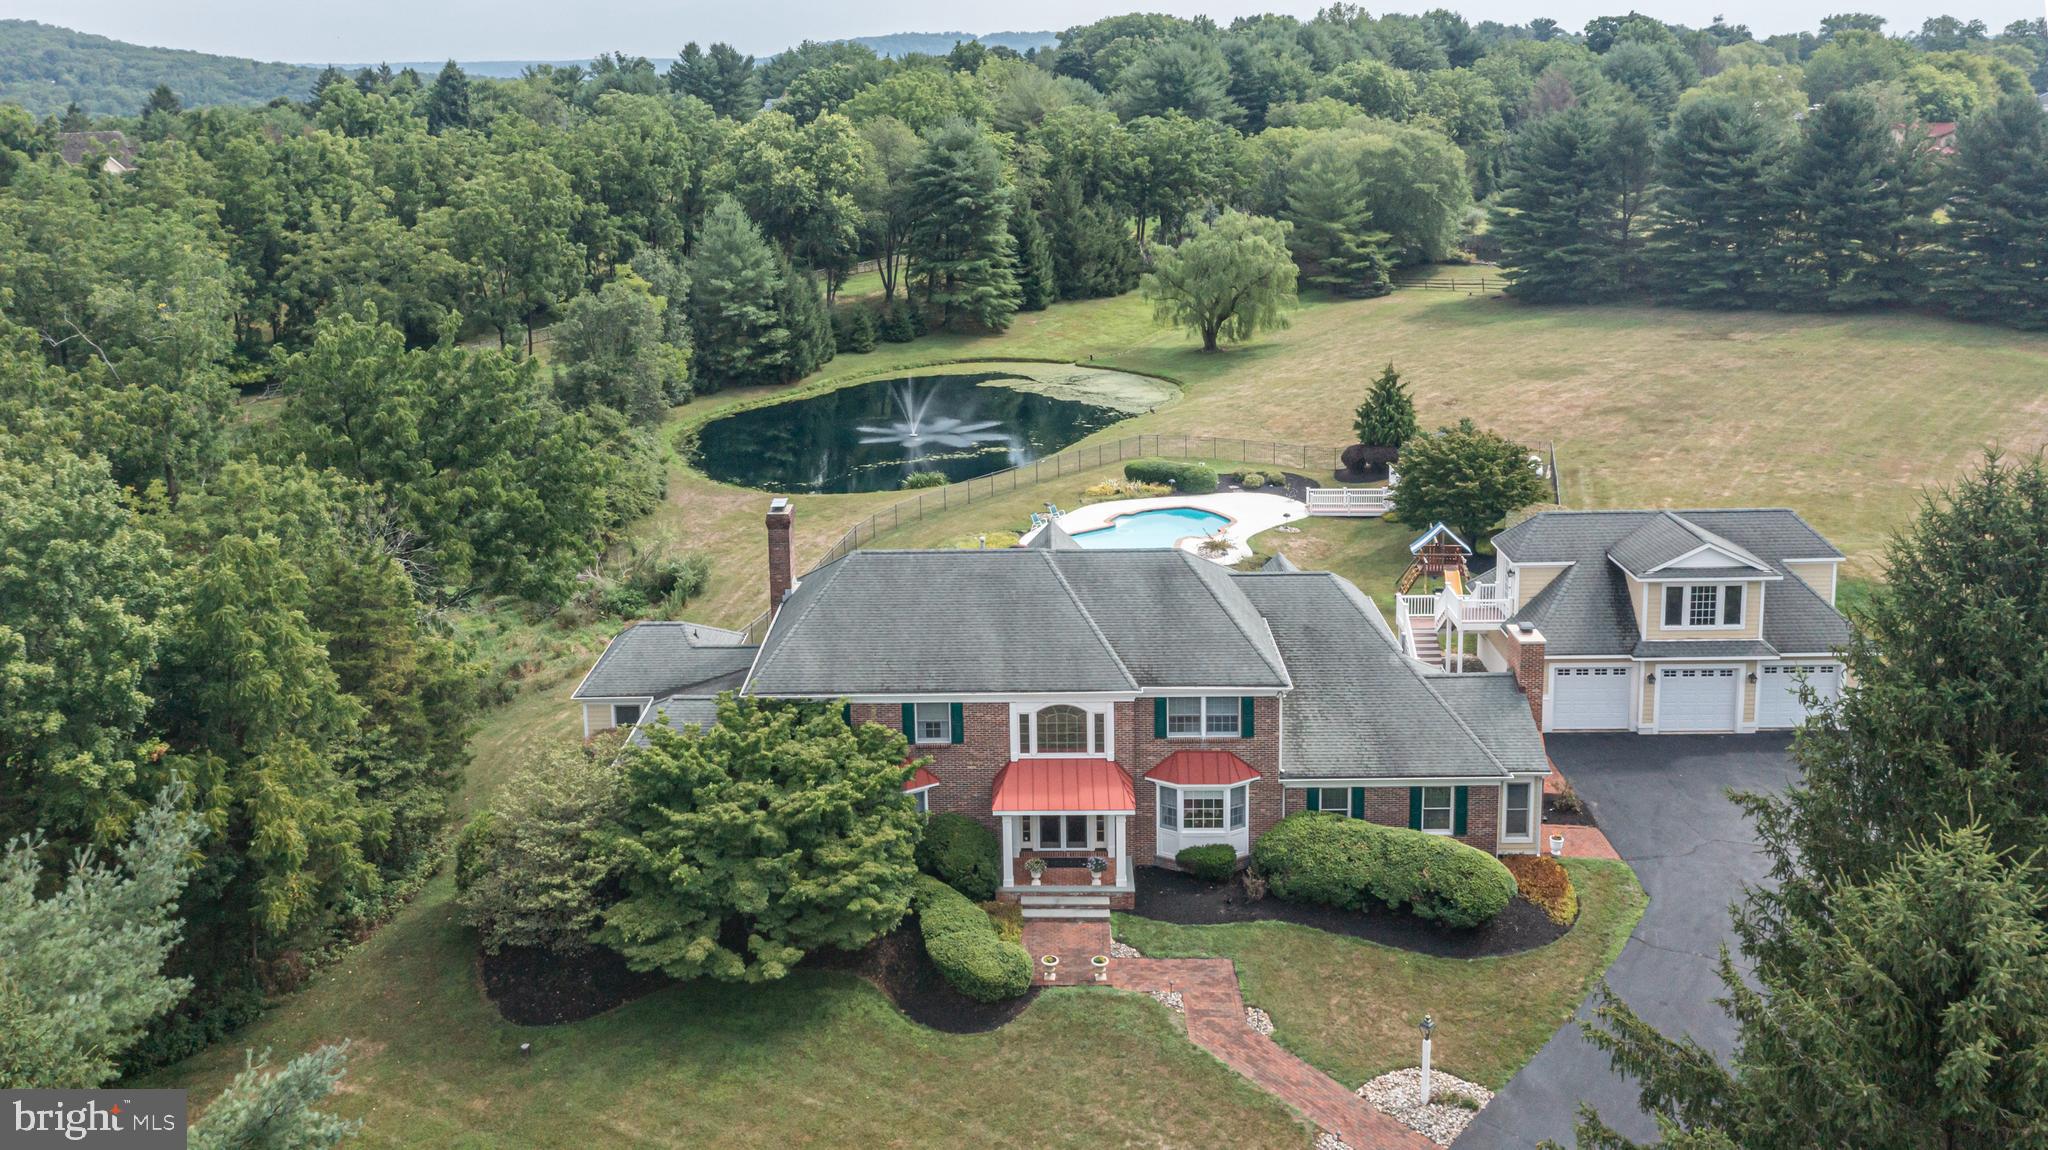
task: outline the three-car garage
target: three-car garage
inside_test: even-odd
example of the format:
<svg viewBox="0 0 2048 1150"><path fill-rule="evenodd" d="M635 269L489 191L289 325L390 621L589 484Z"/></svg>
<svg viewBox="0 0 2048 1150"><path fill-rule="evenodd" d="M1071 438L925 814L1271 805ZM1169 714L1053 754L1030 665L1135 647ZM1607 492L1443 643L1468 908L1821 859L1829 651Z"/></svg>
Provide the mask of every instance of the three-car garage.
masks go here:
<svg viewBox="0 0 2048 1150"><path fill-rule="evenodd" d="M1672 663L1551 663L1548 669L1547 731L1652 731L1662 733L1724 733L1756 729L1795 728L1808 713L1799 687L1810 686L1823 706L1840 695L1843 670L1838 662L1781 661L1716 664Z"/></svg>

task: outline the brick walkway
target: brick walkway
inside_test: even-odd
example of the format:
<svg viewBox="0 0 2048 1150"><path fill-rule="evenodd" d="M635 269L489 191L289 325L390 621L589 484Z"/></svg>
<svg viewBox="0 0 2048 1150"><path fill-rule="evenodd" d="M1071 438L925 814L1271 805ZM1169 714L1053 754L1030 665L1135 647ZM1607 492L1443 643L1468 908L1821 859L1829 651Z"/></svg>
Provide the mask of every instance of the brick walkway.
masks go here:
<svg viewBox="0 0 2048 1150"><path fill-rule="evenodd" d="M1565 836L1563 857L1618 860L1619 856L1603 832L1596 827L1545 823L1541 825L1538 843L1544 853L1549 853L1548 836L1559 832ZM1561 794L1567 784L1563 771L1552 761L1552 774L1545 778L1544 791L1546 795Z"/></svg>
<svg viewBox="0 0 2048 1150"><path fill-rule="evenodd" d="M1059 956L1058 976L1053 985L1085 985L1093 983L1094 972L1089 959L1110 953L1111 933L1109 920L1084 920L1028 919L1024 921L1022 944L1032 960L1034 979L1044 984L1044 969L1038 960L1044 955L1054 954ZM1112 969L1122 960L1113 960L1110 965Z"/></svg>
<svg viewBox="0 0 2048 1150"><path fill-rule="evenodd" d="M1135 991L1177 991L1181 994L1189 1038L1256 1085L1281 1099L1323 1130L1334 1133L1355 1150L1433 1150L1434 1144L1375 1108L1353 1092L1248 1027L1233 965L1228 959L1175 959L1123 958L1112 962L1111 983Z"/></svg>

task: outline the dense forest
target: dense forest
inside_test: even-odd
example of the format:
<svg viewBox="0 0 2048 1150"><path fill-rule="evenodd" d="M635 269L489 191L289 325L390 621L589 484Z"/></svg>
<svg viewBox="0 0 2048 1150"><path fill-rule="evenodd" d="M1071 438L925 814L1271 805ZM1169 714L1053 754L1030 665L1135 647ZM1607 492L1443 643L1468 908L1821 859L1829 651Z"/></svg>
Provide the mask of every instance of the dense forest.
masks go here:
<svg viewBox="0 0 2048 1150"><path fill-rule="evenodd" d="M335 937L372 922L436 863L485 676L455 621L483 602L545 612L602 595L602 610L630 615L701 589L702 563L653 555L616 580L590 577L615 535L660 497L658 423L694 392L801 378L838 353L941 328L1003 329L1020 310L1132 291L1148 265L1199 275L1254 247L1319 287L1353 296L1384 293L1401 267L1498 251L1531 298L1588 299L1645 291L1706 306L1942 305L2015 323L2042 323L2048 148L2033 88L2048 85L2048 32L2038 20L1999 31L1939 18L1901 40L1865 16L1760 41L1741 27L1681 28L1631 14L1585 26L1470 24L1450 12L1375 17L1339 4L1308 20L1119 16L1069 30L1031 54L976 43L890 60L857 43L807 44L762 62L717 43L661 63L621 54L499 81L443 70L324 70L295 98L246 109L157 85L125 116L0 114L0 839L37 832L37 858L127 842L165 794L200 816L200 863L179 895L171 974L191 982L176 1011L116 1044L131 1067L177 1057L242 1021ZM60 134L120 129L140 148L131 174L61 162ZM1951 155L1922 125L1960 119ZM552 329L547 363L530 354L540 326ZM23 1007L0 970L0 1012ZM839 299L851 275L879 287Z"/></svg>
<svg viewBox="0 0 2048 1150"><path fill-rule="evenodd" d="M275 98L302 96L319 70L312 67L137 45L28 20L0 20L0 102L17 104L37 115L57 114L74 104L91 114L114 114L139 108L155 85L169 83L191 104L264 104Z"/></svg>

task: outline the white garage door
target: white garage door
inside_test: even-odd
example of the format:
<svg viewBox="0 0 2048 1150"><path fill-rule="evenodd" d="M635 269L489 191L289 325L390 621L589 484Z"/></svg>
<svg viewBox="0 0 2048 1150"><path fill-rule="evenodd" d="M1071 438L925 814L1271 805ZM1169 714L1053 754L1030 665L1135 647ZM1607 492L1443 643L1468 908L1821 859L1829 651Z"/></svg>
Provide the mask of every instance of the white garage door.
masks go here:
<svg viewBox="0 0 2048 1150"><path fill-rule="evenodd" d="M1801 678L1816 691L1822 702L1830 702L1840 694L1841 665L1831 663L1792 663L1764 664L1760 669L1757 722L1760 728L1787 728L1796 726L1805 719L1807 712L1800 699L1799 688Z"/></svg>
<svg viewBox="0 0 2048 1150"><path fill-rule="evenodd" d="M1659 670L1658 728L1660 732L1696 731L1701 732L1725 732L1735 730L1742 678L1736 667L1664 667Z"/></svg>
<svg viewBox="0 0 2048 1150"><path fill-rule="evenodd" d="M1560 664L1552 667L1551 726L1553 730L1614 730L1629 728L1630 684L1630 665L1580 665Z"/></svg>

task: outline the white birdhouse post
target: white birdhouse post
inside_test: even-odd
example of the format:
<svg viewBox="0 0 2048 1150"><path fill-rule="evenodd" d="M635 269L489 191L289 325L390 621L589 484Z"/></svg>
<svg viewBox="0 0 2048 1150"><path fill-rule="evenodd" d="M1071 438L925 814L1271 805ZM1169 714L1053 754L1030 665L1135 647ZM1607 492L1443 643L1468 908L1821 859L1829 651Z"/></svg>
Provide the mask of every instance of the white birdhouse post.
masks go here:
<svg viewBox="0 0 2048 1150"><path fill-rule="evenodd" d="M1420 1081L1420 1103L1424 1106L1428 1106L1431 1095L1431 1036L1435 1025L1432 1017L1425 1014L1420 1024L1422 1039Z"/></svg>

